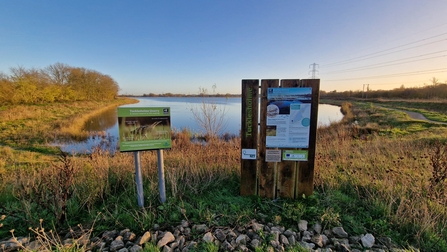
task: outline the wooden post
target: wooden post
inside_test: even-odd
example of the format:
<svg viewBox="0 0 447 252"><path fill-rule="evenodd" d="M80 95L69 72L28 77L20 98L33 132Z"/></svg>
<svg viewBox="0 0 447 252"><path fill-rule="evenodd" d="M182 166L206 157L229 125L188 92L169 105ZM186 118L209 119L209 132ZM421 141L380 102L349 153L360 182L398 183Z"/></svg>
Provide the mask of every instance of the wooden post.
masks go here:
<svg viewBox="0 0 447 252"><path fill-rule="evenodd" d="M298 176L296 188L296 198L304 195L308 196L313 193L314 185L313 186L314 172L315 155L316 145L316 138L318 118L319 93L320 85L320 79L303 79L300 83L300 87L312 87L312 100L310 130L309 135L308 158L308 162L299 162Z"/></svg>
<svg viewBox="0 0 447 252"><path fill-rule="evenodd" d="M279 166L278 177L278 184L277 189L279 197L288 198L294 198L295 196L296 179L297 173L297 161L286 161L282 160ZM286 88L299 87L299 80L295 79L296 80L285 80L284 78L281 82L281 87Z"/></svg>
<svg viewBox="0 0 447 252"><path fill-rule="evenodd" d="M279 86L279 79L273 79L269 80L261 80L261 93L260 126L260 138L259 155L260 159L259 182L259 191L258 195L262 197L271 198L276 198L277 163L267 162L265 161L266 149L266 129L267 107L267 94L268 88L275 88Z"/></svg>
<svg viewBox="0 0 447 252"><path fill-rule="evenodd" d="M258 125L259 91L259 80L242 80L242 108L241 119L242 117L241 126L241 149L258 149ZM257 169L258 159L245 159L241 158L241 180L240 195L257 195Z"/></svg>

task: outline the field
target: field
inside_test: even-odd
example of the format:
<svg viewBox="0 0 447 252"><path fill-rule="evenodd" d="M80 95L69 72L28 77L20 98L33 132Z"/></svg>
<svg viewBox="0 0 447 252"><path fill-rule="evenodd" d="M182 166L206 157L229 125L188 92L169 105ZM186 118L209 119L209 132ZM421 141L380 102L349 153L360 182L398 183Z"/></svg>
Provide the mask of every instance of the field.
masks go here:
<svg viewBox="0 0 447 252"><path fill-rule="evenodd" d="M301 218L328 227L342 225L348 233L359 234L369 232L377 236L389 236L396 245L409 251L414 247L423 251L447 251L447 144L447 126L412 120L403 112L384 108L395 104L383 102L339 102L345 114L343 121L318 130L315 184L315 194L309 197L295 200L287 199L270 200L256 197L239 197L240 173L240 138L227 140L211 139L205 144L191 142L189 131L172 132L173 147L164 153L167 196L167 203L161 204L158 193L157 158L155 151L142 152L145 205L143 210L137 206L133 159L132 153L107 153L98 149L90 155L68 156L47 144L58 137L81 137L86 133L79 132L80 127L88 118L88 107L80 104L60 104L48 106L21 106L1 108L0 159L0 217L0 238L11 236L11 228L16 236L29 234L29 227L35 228L42 224L47 229L56 229L62 232L79 224L92 227L97 234L103 230L128 228L136 232L144 232L156 224L165 226L176 225L183 219L212 226L240 226L252 220L261 218L286 226L294 226ZM403 102L398 109L414 110L435 115L432 120L445 116L445 111L434 105L422 108Z"/></svg>

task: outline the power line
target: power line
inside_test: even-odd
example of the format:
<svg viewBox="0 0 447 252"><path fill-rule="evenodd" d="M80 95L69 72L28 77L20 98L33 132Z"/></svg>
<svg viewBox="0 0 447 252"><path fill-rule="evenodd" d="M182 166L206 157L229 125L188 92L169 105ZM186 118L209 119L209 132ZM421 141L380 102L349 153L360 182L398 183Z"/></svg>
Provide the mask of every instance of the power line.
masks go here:
<svg viewBox="0 0 447 252"><path fill-rule="evenodd" d="M354 78L341 79L329 80L323 80L326 81L342 81L355 80L370 79L379 78L398 77L407 76L425 74L432 73L436 73L447 72L447 68L440 68L436 69L433 69L420 71L416 71L403 73L392 74L384 75L371 76Z"/></svg>
<svg viewBox="0 0 447 252"><path fill-rule="evenodd" d="M391 54L408 50L424 46L440 42L445 41L447 41L447 39L442 39L440 40L439 40L431 42L424 44L411 47L407 48L392 52L384 53L377 55L368 57L364 56L363 55L361 59L351 59L350 61L346 60L344 63L340 63L336 65L331 65L334 66L341 65L365 60L375 58L382 56ZM389 50L385 50L383 51L387 51Z"/></svg>
<svg viewBox="0 0 447 252"><path fill-rule="evenodd" d="M404 51L406 51L424 46L446 41L446 38L430 42L429 40L443 36L447 34L447 32L443 33L421 39L408 43L406 43L386 49L356 57L350 58L327 64L320 65L328 68L346 64L374 58ZM443 50L434 52L393 60L372 64L367 64L363 66L344 69L337 71L332 71L328 73L339 73L353 71L357 71L403 64L433 59L447 56L447 55L442 55L436 56L436 54L446 52L447 50ZM420 75L435 73L442 73L446 72L447 68L440 68L436 69L433 69L418 71L407 72L363 77L339 79L325 80L326 81L337 81L358 80L367 79L390 78L403 76ZM442 26L447 25L447 23L446 23L415 33L410 36ZM427 41L426 43L415 45L418 43L424 42ZM424 57L432 55L434 57Z"/></svg>
<svg viewBox="0 0 447 252"><path fill-rule="evenodd" d="M387 83L373 84L375 83L369 85L376 86L384 86L388 85L401 84L407 84L418 83L422 83L419 81L414 81L410 82L407 81L403 82L399 82Z"/></svg>
<svg viewBox="0 0 447 252"><path fill-rule="evenodd" d="M415 32L405 36L401 36L398 38L391 40L387 41L381 44L388 44L392 42L401 40L415 35L418 34L429 31L429 30L433 30L433 29L447 25L447 22L439 25ZM360 53L358 52L366 51L375 47L377 47L377 44L376 46L372 46L368 48L361 50L356 51L355 53ZM338 62L332 62L334 63L329 63L326 65L331 65L336 63ZM323 64L323 66L327 66L325 65ZM353 52L352 54L354 54ZM343 59L342 61L344 61Z"/></svg>
<svg viewBox="0 0 447 252"><path fill-rule="evenodd" d="M363 66L359 67L345 69L334 71L326 72L327 74L332 73L341 73L355 71L371 69L376 68L385 67L409 63L426 60L443 57L447 56L447 55L443 55L426 58L420 59L415 60L405 61L404 60L417 58L420 57L434 54L442 52L447 52L447 50L442 50L444 51L441 51L414 56L396 60L388 61L385 62L368 65ZM392 63L394 64L386 64L388 63ZM393 63L393 62L399 62L397 63ZM404 61L402 62L398 61Z"/></svg>
<svg viewBox="0 0 447 252"><path fill-rule="evenodd" d="M384 43L388 43L401 40L405 38L407 38L415 35L421 33L434 29L440 27L447 25L447 23L444 23L433 27L422 30L408 35L397 38L398 39L391 40L387 42Z"/></svg>
<svg viewBox="0 0 447 252"><path fill-rule="evenodd" d="M422 46L442 41L447 40L447 39L444 39L420 45L414 47L408 48L402 50L384 54L380 54L380 53L386 52L413 44L421 42L430 39L442 36L447 34L447 32L445 33L439 34L431 37L412 42L408 43L398 46L387 49L372 53L356 57L349 59L343 60L336 62L327 64L322 66L326 67L330 67L345 64L352 62L360 61L361 60L368 59L385 55L410 49L416 48ZM375 56L372 55L376 55L376 54L379 54L381 55ZM368 57L372 56L374 57Z"/></svg>

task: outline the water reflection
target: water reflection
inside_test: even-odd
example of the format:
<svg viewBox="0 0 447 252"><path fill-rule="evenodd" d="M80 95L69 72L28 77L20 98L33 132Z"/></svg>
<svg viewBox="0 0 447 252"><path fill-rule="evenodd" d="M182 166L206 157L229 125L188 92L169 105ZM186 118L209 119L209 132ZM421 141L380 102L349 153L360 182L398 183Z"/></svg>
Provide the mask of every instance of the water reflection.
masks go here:
<svg viewBox="0 0 447 252"><path fill-rule="evenodd" d="M87 140L80 142L56 143L54 144L60 146L63 151L73 153L90 153L93 148L99 148L113 153L116 150L119 143L119 136L117 114L117 109L113 108L89 119L84 126L84 130L90 132L90 136ZM124 105L124 107L171 107L171 125L174 130L181 130L185 128L193 132L201 133L202 131L197 123L194 119L191 109L198 108L204 99L197 97L161 97L151 98L143 97L137 99L141 102L134 104ZM226 133L239 135L241 126L241 98L212 98L212 102L216 105L218 109L225 109L227 122L226 126L222 133ZM318 126L323 126L328 125L332 122L337 122L343 117L338 106L320 104L318 114Z"/></svg>
<svg viewBox="0 0 447 252"><path fill-rule="evenodd" d="M89 119L84 125L84 130L91 132L100 132L110 128L114 126L117 122L117 110L116 108L112 108L107 110L102 113L95 116Z"/></svg>

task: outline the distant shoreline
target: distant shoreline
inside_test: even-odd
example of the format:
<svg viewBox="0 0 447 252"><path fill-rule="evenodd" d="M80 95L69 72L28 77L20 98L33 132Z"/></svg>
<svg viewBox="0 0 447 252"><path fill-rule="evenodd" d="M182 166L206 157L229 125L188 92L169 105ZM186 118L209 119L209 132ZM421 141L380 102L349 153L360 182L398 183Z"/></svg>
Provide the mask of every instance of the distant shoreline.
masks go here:
<svg viewBox="0 0 447 252"><path fill-rule="evenodd" d="M240 97L243 95L239 94L220 94L204 95L196 94L192 95L188 94L173 94L167 93L169 94L153 94L133 95L127 95L129 94L123 95L118 95L118 97L222 97L226 98L235 97Z"/></svg>

